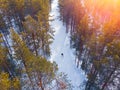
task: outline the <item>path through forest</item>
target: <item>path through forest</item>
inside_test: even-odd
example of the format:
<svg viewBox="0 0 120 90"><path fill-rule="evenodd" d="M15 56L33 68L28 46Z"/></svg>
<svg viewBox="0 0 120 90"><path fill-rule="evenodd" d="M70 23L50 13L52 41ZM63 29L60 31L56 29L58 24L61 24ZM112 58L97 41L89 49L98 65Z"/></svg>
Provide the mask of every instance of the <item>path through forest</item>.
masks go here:
<svg viewBox="0 0 120 90"><path fill-rule="evenodd" d="M51 27L54 29L55 33L54 40L51 46L51 54L52 52L50 60L52 61L53 59L58 65L59 71L62 72L63 72L68 75L69 81L70 79L73 86L74 86L74 90L83 90L78 87L83 83L83 82L85 79L84 72L80 69L77 68L75 64L75 54L74 56L73 51L74 50L70 49L70 45L69 40L70 42L69 34L66 34L65 27L64 25L63 27L62 20L61 22L58 18L59 15L58 0L53 0L52 5L51 9L52 7L52 9L50 13L51 16L53 16L49 18L55 19L54 21L50 22ZM62 57L61 53L65 54Z"/></svg>

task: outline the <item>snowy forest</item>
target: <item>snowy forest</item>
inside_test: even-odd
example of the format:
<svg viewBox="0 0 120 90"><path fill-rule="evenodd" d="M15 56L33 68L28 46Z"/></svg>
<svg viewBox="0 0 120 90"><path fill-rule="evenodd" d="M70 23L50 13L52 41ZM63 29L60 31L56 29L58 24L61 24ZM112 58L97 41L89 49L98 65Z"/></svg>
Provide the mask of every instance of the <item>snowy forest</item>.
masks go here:
<svg viewBox="0 0 120 90"><path fill-rule="evenodd" d="M120 13L120 0L0 0L0 90L120 90Z"/></svg>

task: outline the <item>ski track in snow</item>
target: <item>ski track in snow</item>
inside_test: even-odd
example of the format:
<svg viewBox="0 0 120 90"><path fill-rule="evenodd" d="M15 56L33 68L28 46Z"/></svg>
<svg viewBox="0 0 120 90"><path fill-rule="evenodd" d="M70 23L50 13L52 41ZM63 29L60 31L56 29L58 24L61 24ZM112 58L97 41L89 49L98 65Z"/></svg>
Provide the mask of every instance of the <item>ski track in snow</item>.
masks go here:
<svg viewBox="0 0 120 90"><path fill-rule="evenodd" d="M52 5L52 11L50 12L50 16L53 16L49 18L51 19L55 19L54 21L50 22L51 27L54 28L55 33L54 40L51 46L50 45L51 51L51 59L50 57L51 62L55 61L58 64L59 72L65 72L63 73L67 74L69 80L71 80L71 82L74 87L74 89L72 90L82 90L79 87L83 82L85 80L85 76L83 71L82 70L77 68L75 64L75 54L74 56L73 51L74 50L70 49L70 45L69 41L70 41L69 35L70 37L69 32L67 35L66 32L65 26L63 26L62 20L61 22L58 18L59 14L60 16L59 12L58 5L58 0L53 0ZM65 56L61 56L61 53L65 54L63 55Z"/></svg>

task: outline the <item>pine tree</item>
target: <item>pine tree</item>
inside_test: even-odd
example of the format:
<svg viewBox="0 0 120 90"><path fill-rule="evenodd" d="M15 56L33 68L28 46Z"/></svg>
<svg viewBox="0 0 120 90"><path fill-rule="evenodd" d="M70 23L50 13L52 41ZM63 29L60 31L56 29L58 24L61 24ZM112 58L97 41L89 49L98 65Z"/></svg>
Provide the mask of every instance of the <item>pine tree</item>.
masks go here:
<svg viewBox="0 0 120 90"><path fill-rule="evenodd" d="M57 73L56 73L58 69L57 66L57 64L55 62L51 63L51 62L46 60L45 58L41 56L37 56L32 53L28 48L25 43L19 35L13 30L12 29L11 34L12 34L13 46L15 52L15 56L16 60L22 60L23 63L25 67L25 72L27 73L33 88L34 90L34 85L38 84L36 85L41 88L43 90L45 90L45 88L49 87L55 79L57 75ZM36 81L33 80L35 79Z"/></svg>
<svg viewBox="0 0 120 90"><path fill-rule="evenodd" d="M48 30L51 28L47 26L49 25L47 20L44 21L44 20L45 19L40 16L38 17L38 21L37 21L30 16L28 16L27 15L26 20L24 23L25 30L22 34L23 38L26 42L26 43L32 52L34 52L36 56L40 54L40 55L44 55L45 56L50 55L50 50L49 46L52 42L51 39L52 41L52 36L50 32L52 30ZM43 52L40 52L41 51Z"/></svg>
<svg viewBox="0 0 120 90"><path fill-rule="evenodd" d="M4 72L0 72L0 86L1 90L12 90L10 89L15 90L21 90L20 87L20 82L18 78L14 78L12 81L9 77L9 74L8 74Z"/></svg>
<svg viewBox="0 0 120 90"><path fill-rule="evenodd" d="M10 84L9 75L5 73L0 73L0 88L3 90L9 90L10 88Z"/></svg>

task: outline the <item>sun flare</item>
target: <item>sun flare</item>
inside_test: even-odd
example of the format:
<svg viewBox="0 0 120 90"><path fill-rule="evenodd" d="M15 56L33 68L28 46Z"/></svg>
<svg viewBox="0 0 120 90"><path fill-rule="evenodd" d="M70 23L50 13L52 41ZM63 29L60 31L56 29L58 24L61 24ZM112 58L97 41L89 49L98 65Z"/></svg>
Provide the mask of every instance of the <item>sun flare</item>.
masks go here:
<svg viewBox="0 0 120 90"><path fill-rule="evenodd" d="M116 18L120 16L119 14L120 10L120 0L86 0L85 3L86 8L87 6L87 11L91 13L92 15L101 17L101 19L105 19L103 20L108 19L109 19L114 16L115 18L116 16Z"/></svg>

